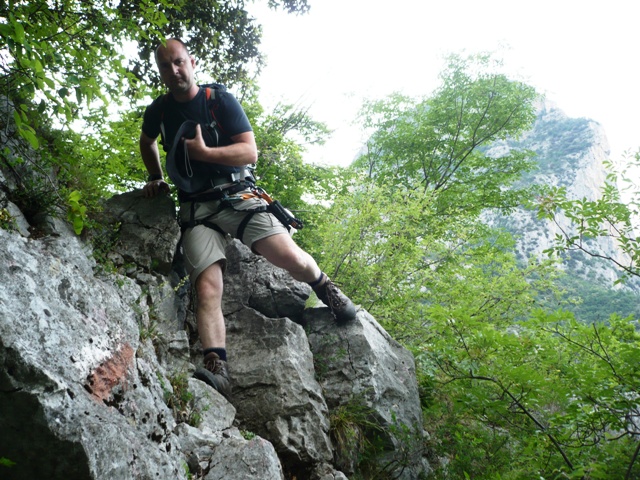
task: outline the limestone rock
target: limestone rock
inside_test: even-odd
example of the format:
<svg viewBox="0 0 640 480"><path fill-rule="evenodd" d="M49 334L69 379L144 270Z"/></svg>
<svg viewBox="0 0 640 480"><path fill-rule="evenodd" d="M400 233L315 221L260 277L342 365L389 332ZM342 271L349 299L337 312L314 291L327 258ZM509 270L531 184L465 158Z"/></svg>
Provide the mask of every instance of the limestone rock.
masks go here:
<svg viewBox="0 0 640 480"><path fill-rule="evenodd" d="M228 478L243 480L263 479L268 480L284 480L283 471L272 444L258 436L248 441L232 437L223 441L212 457L210 468L204 480L214 480Z"/></svg>
<svg viewBox="0 0 640 480"><path fill-rule="evenodd" d="M230 316L227 334L230 375L232 379L234 403L237 407L241 424L247 429L270 440L286 463L296 471L301 469L306 471L315 464L330 461L333 456L328 432L329 428L328 412L320 386L315 378L312 356L306 336L301 326L285 318L279 319L268 318L251 309L246 308Z"/></svg>
<svg viewBox="0 0 640 480"><path fill-rule="evenodd" d="M0 229L0 242L4 247L0 252L0 429L0 452L17 464L6 473L14 478L147 478L185 478L178 457L168 455L176 446L173 417L163 400L163 393L155 370L137 361L135 354L139 344L137 317L132 305L125 303L116 285L95 279L92 274L93 263L86 254L86 247L75 237L61 238L50 237L36 242ZM137 285L122 279L127 288L139 291Z"/></svg>
<svg viewBox="0 0 640 480"><path fill-rule="evenodd" d="M114 197L106 205L102 224L119 235L105 258L115 259L119 274L105 275L93 259L90 245L62 227L39 239L25 238L16 231L0 230L0 407L0 455L16 463L3 478L97 479L188 478L278 479L294 476L311 480L346 480L330 431L330 409L360 394L382 428L417 421L419 409L411 356L392 340L366 312L359 312L357 321L345 328L334 325L327 308L304 309L311 290L235 241L229 246L223 309L228 326L227 345L233 392L232 404L204 383L190 377L200 359L189 285L174 254L179 237L173 204L168 198L144 199L138 191ZM417 478L418 466L414 460L401 478ZM390 435L387 455L394 455L396 438ZM341 343L328 345L335 336ZM349 357L341 354L348 347Z"/></svg>
<svg viewBox="0 0 640 480"><path fill-rule="evenodd" d="M176 220L175 205L169 196L161 196L151 199L144 198L140 189L123 194L114 196L106 202L105 209L107 214L104 220L110 224L120 223L119 231L120 245L119 252L125 260L141 266L146 266L148 271L154 271L168 276L171 270L175 251L179 238L179 226Z"/></svg>
<svg viewBox="0 0 640 480"><path fill-rule="evenodd" d="M305 302L309 298L311 289L308 285L296 281L285 271L271 265L262 257L252 254L248 247L235 240L229 246L226 253L228 262L225 278L225 294L223 300L223 310L226 315L245 306L251 307L265 315L273 318L286 317L296 321L301 320L305 307Z"/></svg>
<svg viewBox="0 0 640 480"><path fill-rule="evenodd" d="M358 311L356 321L343 325L337 325L326 309L310 309L305 314L305 322L319 380L327 403L332 410L341 407L351 407L366 408L370 417L379 427L379 435L388 446L389 452L405 451L405 457L395 460L399 462L393 478L413 479L423 470L421 445L423 438L422 417L413 357L408 351L390 337L372 316L363 310ZM339 466L347 472L353 471L353 466L348 463L350 456L348 451L346 456L339 457Z"/></svg>

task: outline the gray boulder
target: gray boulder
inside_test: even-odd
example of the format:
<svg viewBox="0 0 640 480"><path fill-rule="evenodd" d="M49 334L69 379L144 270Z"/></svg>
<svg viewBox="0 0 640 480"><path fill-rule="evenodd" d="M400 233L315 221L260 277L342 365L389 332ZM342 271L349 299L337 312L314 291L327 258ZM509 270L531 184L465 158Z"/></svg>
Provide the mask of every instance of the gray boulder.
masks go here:
<svg viewBox="0 0 640 480"><path fill-rule="evenodd" d="M179 227L176 217L176 209L173 201L169 196L161 195L152 199L145 198L139 189L126 193L114 196L105 203L105 212L102 221L110 225L118 225L120 242L116 253L122 256L123 261L142 267L147 271L151 271L166 275L171 273L174 255L179 238Z"/></svg>
<svg viewBox="0 0 640 480"><path fill-rule="evenodd" d="M135 305L127 303L139 293L139 287L126 279L121 279L129 294L124 297L115 284L102 281L92 276L93 264L84 245L75 237L28 240L16 234L0 230L0 279L0 433L0 453L17 464L3 472L3 478L154 478L185 478L179 457L166 454L175 450L174 418L163 400L163 391L158 378L159 369L136 355L140 343Z"/></svg>
<svg viewBox="0 0 640 480"><path fill-rule="evenodd" d="M304 322L316 368L317 377L321 385L325 400L332 411L341 411L359 418L366 416L362 433L376 438L385 447L380 453L377 463L395 478L411 480L418 477L420 473L428 469L428 465L424 462L422 416L413 356L387 333L370 314L363 310L358 311L356 320L346 325L337 325L326 309L311 309L305 312ZM363 447L356 443L336 445L336 464L344 471L352 473L356 466L353 450Z"/></svg>

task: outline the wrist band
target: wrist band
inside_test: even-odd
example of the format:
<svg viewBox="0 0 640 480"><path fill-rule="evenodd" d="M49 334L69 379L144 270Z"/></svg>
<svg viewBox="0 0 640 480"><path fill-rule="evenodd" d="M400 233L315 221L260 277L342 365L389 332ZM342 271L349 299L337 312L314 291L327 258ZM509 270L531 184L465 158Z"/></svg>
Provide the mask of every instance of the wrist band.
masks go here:
<svg viewBox="0 0 640 480"><path fill-rule="evenodd" d="M161 174L150 174L147 178L147 182L149 182L163 179L163 175Z"/></svg>

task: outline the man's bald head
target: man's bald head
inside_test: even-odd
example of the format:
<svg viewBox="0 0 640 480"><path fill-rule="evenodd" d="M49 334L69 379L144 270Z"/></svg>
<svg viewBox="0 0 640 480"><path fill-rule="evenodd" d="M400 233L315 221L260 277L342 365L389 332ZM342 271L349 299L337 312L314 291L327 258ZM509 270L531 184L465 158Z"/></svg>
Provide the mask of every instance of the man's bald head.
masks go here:
<svg viewBox="0 0 640 480"><path fill-rule="evenodd" d="M166 40L165 44L160 43L155 50L155 55L156 63L158 60L158 55L161 50L165 50L171 48L178 48L182 47L186 56L189 57L188 47L187 47L186 43L179 38L171 38Z"/></svg>
<svg viewBox="0 0 640 480"><path fill-rule="evenodd" d="M178 101L188 101L196 95L198 90L194 77L195 59L189 55L188 50L184 42L176 38L167 39L166 44L158 46L155 53L156 61L161 78L170 91Z"/></svg>

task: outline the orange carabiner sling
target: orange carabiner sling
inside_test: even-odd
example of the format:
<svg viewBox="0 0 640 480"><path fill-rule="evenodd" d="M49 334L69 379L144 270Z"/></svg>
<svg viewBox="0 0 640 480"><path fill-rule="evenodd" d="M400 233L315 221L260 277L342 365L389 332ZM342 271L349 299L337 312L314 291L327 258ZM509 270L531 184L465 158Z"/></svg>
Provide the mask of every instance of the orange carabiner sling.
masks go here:
<svg viewBox="0 0 640 480"><path fill-rule="evenodd" d="M303 221L295 217L276 200L274 200L261 188L255 186L251 188L251 193L246 193L241 195L242 199L245 200L256 197L261 198L267 202L267 206L266 210L274 215L287 229L294 228L298 230L303 229Z"/></svg>

